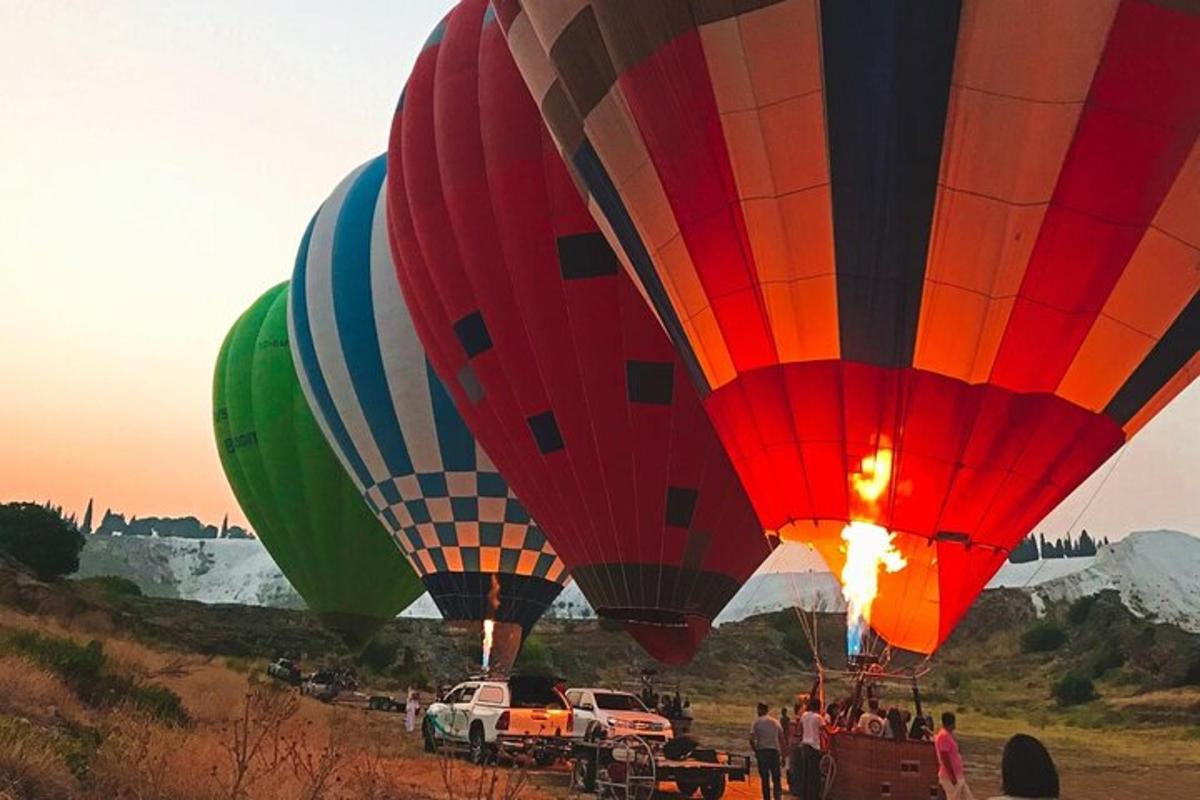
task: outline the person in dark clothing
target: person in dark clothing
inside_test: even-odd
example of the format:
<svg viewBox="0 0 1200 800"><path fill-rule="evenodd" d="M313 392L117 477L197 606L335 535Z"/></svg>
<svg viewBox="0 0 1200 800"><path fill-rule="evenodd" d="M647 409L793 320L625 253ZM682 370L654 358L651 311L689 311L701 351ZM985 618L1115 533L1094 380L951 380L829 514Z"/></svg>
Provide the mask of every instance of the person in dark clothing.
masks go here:
<svg viewBox="0 0 1200 800"><path fill-rule="evenodd" d="M894 740L901 741L907 738L905 725L904 724L902 714L899 708L893 706L888 709L885 716L886 729L885 734L886 737Z"/></svg>
<svg viewBox="0 0 1200 800"><path fill-rule="evenodd" d="M1060 786L1058 772L1050 755L1040 740L1025 734L1018 734L1010 738L1004 747L1001 766L1001 780L1004 797L1019 800L1030 798L1049 800L1059 798Z"/></svg>
<svg viewBox="0 0 1200 800"><path fill-rule="evenodd" d="M915 740L926 741L932 737L932 728L928 717L918 715L913 718L911 726L909 730L909 738Z"/></svg>
<svg viewBox="0 0 1200 800"><path fill-rule="evenodd" d="M767 704L760 702L757 706L758 717L752 725L750 735L750 744L755 756L762 787L762 800L782 800L781 769L781 756L784 740L784 733L779 721L769 715Z"/></svg>

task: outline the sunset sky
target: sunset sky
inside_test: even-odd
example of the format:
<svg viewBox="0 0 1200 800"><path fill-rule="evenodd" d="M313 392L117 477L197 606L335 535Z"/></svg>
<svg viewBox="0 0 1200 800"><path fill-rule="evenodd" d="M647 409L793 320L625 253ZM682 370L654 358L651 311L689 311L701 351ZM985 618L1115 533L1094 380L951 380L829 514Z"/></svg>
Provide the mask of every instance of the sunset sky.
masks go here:
<svg viewBox="0 0 1200 800"><path fill-rule="evenodd" d="M5 0L0 6L0 441L0 500L51 499L76 512L94 495L97 506L140 516L194 514L209 522L243 521L219 467L210 424L212 367L221 340L235 318L266 288L289 276L301 232L314 210L347 171L384 149L394 106L419 46L452 0L361 0L344 5L306 0L90 1ZM1077 525L1113 538L1131 529L1167 526L1200 534L1200 386L1194 385L1130 444L1113 470L1108 464L1044 523L1047 535L1065 533L1091 499Z"/></svg>

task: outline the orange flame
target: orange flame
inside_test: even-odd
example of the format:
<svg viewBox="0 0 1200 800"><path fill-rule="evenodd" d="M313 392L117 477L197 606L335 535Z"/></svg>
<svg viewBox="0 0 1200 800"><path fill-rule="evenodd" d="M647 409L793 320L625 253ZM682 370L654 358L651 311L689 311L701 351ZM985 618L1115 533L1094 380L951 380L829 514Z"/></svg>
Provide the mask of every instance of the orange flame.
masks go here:
<svg viewBox="0 0 1200 800"><path fill-rule="evenodd" d="M488 617L483 620L482 643L482 655L481 664L483 672L487 673L489 669L491 653L493 645L494 629L495 625L494 616L500 605L500 595L501 587L497 575L493 573L489 590L487 594L488 604Z"/></svg>
<svg viewBox="0 0 1200 800"><path fill-rule="evenodd" d="M907 566L907 561L894 546L895 535L868 519L853 519L842 531L846 558L841 574L842 591L847 604L847 642L849 654L855 655L861 652L863 639L870 624L872 606L877 597L880 569L893 574ZM864 457L861 462L860 471L850 476L851 487L862 502L862 516L875 518L878 513L878 502L888 488L892 474L893 454L890 448L881 447L873 454Z"/></svg>
<svg viewBox="0 0 1200 800"><path fill-rule="evenodd" d="M494 627L495 623L493 619L484 619L483 624L482 653L482 667L485 674L488 670L490 665L490 659L493 642Z"/></svg>

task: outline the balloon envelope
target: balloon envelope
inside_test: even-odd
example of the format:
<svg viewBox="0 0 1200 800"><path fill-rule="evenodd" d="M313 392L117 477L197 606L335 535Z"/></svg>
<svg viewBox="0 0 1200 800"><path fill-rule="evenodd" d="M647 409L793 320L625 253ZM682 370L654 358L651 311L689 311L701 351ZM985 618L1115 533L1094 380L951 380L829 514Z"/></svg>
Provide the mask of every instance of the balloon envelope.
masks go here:
<svg viewBox="0 0 1200 800"><path fill-rule="evenodd" d="M388 243L383 193L386 163L383 155L362 165L343 180L317 212L300 247L292 283L292 347L305 392L328 439L364 499L408 556L445 618L454 621L477 621L490 618L520 626L526 633L558 595L568 576L560 559L463 422L444 386L429 366L398 285Z"/></svg>
<svg viewBox="0 0 1200 800"><path fill-rule="evenodd" d="M377 628L397 615L422 593L422 586L402 554L365 505L323 437L301 391L288 344L286 282L264 293L236 322L221 347L214 376L214 427L221 463L240 506L263 545L309 607L353 647L364 645Z"/></svg>
<svg viewBox="0 0 1200 800"><path fill-rule="evenodd" d="M389 218L401 284L432 360L470 424L545 530L591 604L603 616L621 621L653 656L667 662L689 661L714 618L769 552L761 527L672 345L583 206L507 50L502 32L484 0L464 0L438 27L419 56L395 117L389 148Z"/></svg>
<svg viewBox="0 0 1200 800"><path fill-rule="evenodd" d="M625 3L496 0L494 6L524 76L592 209L638 279L681 354L765 526L816 545L839 574L845 565L843 529L853 521L886 527L908 566L881 574L871 624L893 645L926 652L938 646L1019 539L1193 379L1200 368L1200 270L1200 91L1200 16L1177 3L1077 0L1054 4L1000 0L875 0L859 3L771 0L742 3Z"/></svg>

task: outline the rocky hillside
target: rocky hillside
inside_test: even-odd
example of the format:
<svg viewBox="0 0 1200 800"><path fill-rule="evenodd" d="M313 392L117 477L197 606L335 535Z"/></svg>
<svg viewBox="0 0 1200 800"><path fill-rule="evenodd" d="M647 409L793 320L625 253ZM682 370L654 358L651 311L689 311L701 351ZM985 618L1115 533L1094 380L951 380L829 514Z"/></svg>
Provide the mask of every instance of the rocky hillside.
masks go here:
<svg viewBox="0 0 1200 800"><path fill-rule="evenodd" d="M1070 601L1105 590L1114 590L1133 613L1150 619L1174 623L1187 630L1200 633L1200 538L1175 531L1141 531L1101 548L1096 557L1045 559L1019 564L1006 563L988 587L1018 589L1030 596L1036 609L1044 609L1048 603ZM80 577L115 575L134 581L147 595L218 603L232 603L302 609L303 604L258 540L91 536L81 556ZM777 549L725 608L717 620L719 625L795 607L811 611L843 612L845 606L836 580L816 553L801 545L786 545ZM549 616L564 619L591 619L595 615L576 585L566 586ZM437 618L437 608L426 594L405 611L404 617Z"/></svg>

